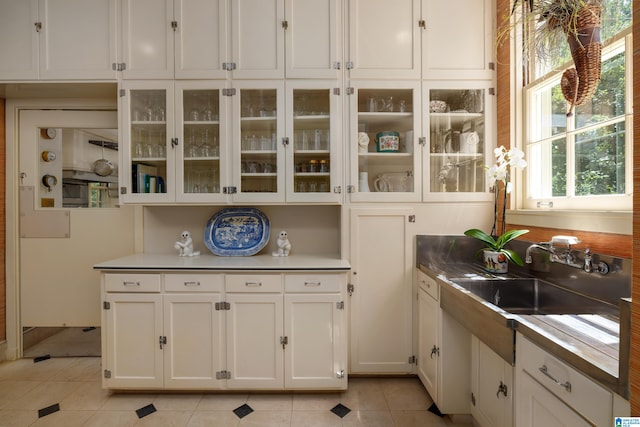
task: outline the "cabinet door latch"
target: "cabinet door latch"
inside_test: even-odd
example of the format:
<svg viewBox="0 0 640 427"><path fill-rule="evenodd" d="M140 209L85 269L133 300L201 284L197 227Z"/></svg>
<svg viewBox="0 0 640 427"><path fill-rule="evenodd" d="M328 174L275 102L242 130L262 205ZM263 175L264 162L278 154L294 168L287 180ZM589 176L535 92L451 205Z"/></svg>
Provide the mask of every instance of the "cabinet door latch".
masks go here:
<svg viewBox="0 0 640 427"><path fill-rule="evenodd" d="M352 296L354 292L354 285L350 283L348 284L347 285L347 292L349 296Z"/></svg>
<svg viewBox="0 0 640 427"><path fill-rule="evenodd" d="M159 339L159 343L160 349L163 349L164 347L167 343L167 337L165 336L160 336Z"/></svg>
<svg viewBox="0 0 640 427"><path fill-rule="evenodd" d="M237 187L233 186L229 186L227 187L223 187L223 194L236 194L237 192Z"/></svg>
<svg viewBox="0 0 640 427"><path fill-rule="evenodd" d="M344 301L339 301L341 302L336 302L336 308L339 310L344 310L345 306Z"/></svg>
<svg viewBox="0 0 640 427"><path fill-rule="evenodd" d="M339 379L343 379L345 376L345 372L344 370L340 370L336 372L336 377Z"/></svg>
<svg viewBox="0 0 640 427"><path fill-rule="evenodd" d="M415 223L416 221L416 216L414 215L409 215L408 218L408 222L411 223Z"/></svg>
<svg viewBox="0 0 640 427"><path fill-rule="evenodd" d="M224 370L222 371L217 371L216 374L216 379L231 379L231 372L229 371Z"/></svg>
<svg viewBox="0 0 640 427"><path fill-rule="evenodd" d="M280 339L280 344L282 345L283 351L288 343L288 337L286 336L281 336Z"/></svg>
<svg viewBox="0 0 640 427"><path fill-rule="evenodd" d="M507 397L508 393L508 386L501 381L500 382L496 395L498 399L499 398L501 393L505 396L503 397Z"/></svg>

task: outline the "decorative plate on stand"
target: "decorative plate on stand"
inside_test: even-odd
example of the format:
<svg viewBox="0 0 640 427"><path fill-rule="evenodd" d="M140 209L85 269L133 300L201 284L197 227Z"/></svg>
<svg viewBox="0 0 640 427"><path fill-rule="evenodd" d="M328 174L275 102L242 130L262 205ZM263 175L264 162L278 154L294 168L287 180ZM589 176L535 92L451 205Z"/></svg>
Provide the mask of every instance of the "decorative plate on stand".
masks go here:
<svg viewBox="0 0 640 427"><path fill-rule="evenodd" d="M263 212L256 208L238 207L224 208L217 212L209 219L205 228L204 243L213 254L220 256L250 256L256 254L265 247L269 240L270 230L269 220Z"/></svg>

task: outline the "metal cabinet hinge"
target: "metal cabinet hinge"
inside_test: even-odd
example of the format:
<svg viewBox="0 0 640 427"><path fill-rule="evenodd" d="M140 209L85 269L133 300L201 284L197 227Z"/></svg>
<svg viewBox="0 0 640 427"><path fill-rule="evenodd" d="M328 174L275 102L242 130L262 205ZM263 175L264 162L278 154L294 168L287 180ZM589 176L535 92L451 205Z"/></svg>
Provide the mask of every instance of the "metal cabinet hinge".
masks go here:
<svg viewBox="0 0 640 427"><path fill-rule="evenodd" d="M333 63L333 68L339 70L341 69L341 63L342 62L336 61L334 62Z"/></svg>
<svg viewBox="0 0 640 427"><path fill-rule="evenodd" d="M409 215L408 218L408 222L411 223L415 223L416 221L416 216L414 215Z"/></svg>
<svg viewBox="0 0 640 427"><path fill-rule="evenodd" d="M165 336L159 336L159 346L162 350L167 343L167 337Z"/></svg>
<svg viewBox="0 0 640 427"><path fill-rule="evenodd" d="M36 31L36 32L40 32L42 29L42 23L40 22L36 22L34 23Z"/></svg>
<svg viewBox="0 0 640 427"><path fill-rule="evenodd" d="M350 193L355 193L355 186L351 185L348 185L347 188L347 193L352 194Z"/></svg>
<svg viewBox="0 0 640 427"><path fill-rule="evenodd" d="M335 194L341 194L342 191L341 186L335 186L333 190Z"/></svg>
<svg viewBox="0 0 640 427"><path fill-rule="evenodd" d="M409 364L416 364L416 359L415 355L411 355L413 356L409 356L408 361Z"/></svg>
<svg viewBox="0 0 640 427"><path fill-rule="evenodd" d="M340 92L340 88L334 88L333 90L333 94L336 95L340 95L341 91Z"/></svg>
<svg viewBox="0 0 640 427"><path fill-rule="evenodd" d="M288 30L288 21L284 20L282 22L282 28L286 30L287 28Z"/></svg>
<svg viewBox="0 0 640 427"><path fill-rule="evenodd" d="M339 310L344 310L345 306L344 301L339 301L341 302L336 302L336 308Z"/></svg>
<svg viewBox="0 0 640 427"><path fill-rule="evenodd" d="M339 379L343 379L345 376L345 371L343 370L338 370L336 373L336 377Z"/></svg>
<svg viewBox="0 0 640 427"><path fill-rule="evenodd" d="M178 22L174 20L175 21L171 21L171 28L175 31L177 30L178 26Z"/></svg>
<svg viewBox="0 0 640 427"><path fill-rule="evenodd" d="M426 29L426 24L425 20L422 20L422 19L418 21L418 25L420 29L421 28Z"/></svg>
<svg viewBox="0 0 640 427"><path fill-rule="evenodd" d="M111 306L110 307L110 302L106 301L104 301L103 304L103 309L106 310L110 310Z"/></svg>
<svg viewBox="0 0 640 427"><path fill-rule="evenodd" d="M345 94L348 95L353 95L355 93L355 89L353 87L349 87L345 89Z"/></svg>
<svg viewBox="0 0 640 427"><path fill-rule="evenodd" d="M347 61L345 64L346 69L349 70L350 70L354 68L354 64L353 61Z"/></svg>
<svg viewBox="0 0 640 427"><path fill-rule="evenodd" d="M286 336L281 336L280 339L280 343L282 346L284 350L285 348L288 343L288 337Z"/></svg>
<svg viewBox="0 0 640 427"><path fill-rule="evenodd" d="M349 296L352 296L354 292L354 285L350 283L348 284L347 285L347 292Z"/></svg>
<svg viewBox="0 0 640 427"><path fill-rule="evenodd" d="M226 62L222 63L222 69L228 71L232 71L236 69L236 63L234 62Z"/></svg>
<svg viewBox="0 0 640 427"><path fill-rule="evenodd" d="M229 186L227 187L223 187L223 194L236 194L237 192L237 187L233 186Z"/></svg>
<svg viewBox="0 0 640 427"><path fill-rule="evenodd" d="M494 70L496 69L495 64L494 62L489 62L488 67L490 70Z"/></svg>
<svg viewBox="0 0 640 427"><path fill-rule="evenodd" d="M124 89L120 89L119 92L119 96L122 97L126 96L126 90Z"/></svg>
<svg viewBox="0 0 640 427"><path fill-rule="evenodd" d="M230 303L226 302L216 302L215 305L215 310L220 311L230 310Z"/></svg>
<svg viewBox="0 0 640 427"><path fill-rule="evenodd" d="M226 88L222 89L222 95L225 96L232 96L236 95L236 89L234 88Z"/></svg>
<svg viewBox="0 0 640 427"><path fill-rule="evenodd" d="M105 376L103 377L107 379L111 378L112 374L110 370L106 369L105 368L103 375Z"/></svg>
<svg viewBox="0 0 640 427"><path fill-rule="evenodd" d="M120 194L122 195L126 195L127 193L127 188L125 187L120 187Z"/></svg>
<svg viewBox="0 0 640 427"><path fill-rule="evenodd" d="M489 88L488 91L489 94L491 95L495 95L495 88Z"/></svg>
<svg viewBox="0 0 640 427"><path fill-rule="evenodd" d="M216 374L216 379L231 379L231 372L229 371L224 370L222 371L217 371Z"/></svg>

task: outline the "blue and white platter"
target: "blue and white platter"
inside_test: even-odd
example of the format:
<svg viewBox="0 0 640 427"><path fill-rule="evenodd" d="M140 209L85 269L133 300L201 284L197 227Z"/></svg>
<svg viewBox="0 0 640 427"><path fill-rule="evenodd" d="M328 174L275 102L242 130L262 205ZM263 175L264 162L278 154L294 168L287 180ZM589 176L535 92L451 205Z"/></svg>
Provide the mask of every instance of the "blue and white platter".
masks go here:
<svg viewBox="0 0 640 427"><path fill-rule="evenodd" d="M255 208L239 207L225 208L217 212L209 219L205 228L204 243L213 254L220 256L250 256L255 254L265 247L269 240L270 230L269 220L263 212Z"/></svg>

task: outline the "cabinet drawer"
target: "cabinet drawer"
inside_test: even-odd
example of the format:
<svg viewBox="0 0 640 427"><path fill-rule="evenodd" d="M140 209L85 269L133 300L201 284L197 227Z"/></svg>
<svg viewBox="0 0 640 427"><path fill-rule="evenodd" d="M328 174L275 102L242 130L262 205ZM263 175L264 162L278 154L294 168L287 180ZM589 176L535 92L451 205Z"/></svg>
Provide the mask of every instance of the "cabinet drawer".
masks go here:
<svg viewBox="0 0 640 427"><path fill-rule="evenodd" d="M345 275L341 274L293 274L289 275L285 275L285 292L314 292L318 293L329 292L339 292L344 288L346 281Z"/></svg>
<svg viewBox="0 0 640 427"><path fill-rule="evenodd" d="M426 292L437 301L439 299L438 295L438 291L439 287L437 281L418 269L418 286Z"/></svg>
<svg viewBox="0 0 640 427"><path fill-rule="evenodd" d="M517 365L564 402L575 409L581 415L596 425L605 425L611 422L613 399L612 393L608 391L573 368L545 351L518 333L516 352L516 361Z"/></svg>
<svg viewBox="0 0 640 427"><path fill-rule="evenodd" d="M224 281L224 275L220 274L203 274L199 275L189 274L164 274L164 288L166 292L222 292Z"/></svg>
<svg viewBox="0 0 640 427"><path fill-rule="evenodd" d="M160 292L161 288L161 278L160 274L128 274L125 273L121 274L105 274L105 292Z"/></svg>
<svg viewBox="0 0 640 427"><path fill-rule="evenodd" d="M257 274L253 275L249 274L240 274L236 275L227 275L225 279L226 287L226 292L282 292L282 282L281 275L263 275Z"/></svg>

